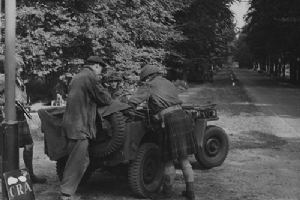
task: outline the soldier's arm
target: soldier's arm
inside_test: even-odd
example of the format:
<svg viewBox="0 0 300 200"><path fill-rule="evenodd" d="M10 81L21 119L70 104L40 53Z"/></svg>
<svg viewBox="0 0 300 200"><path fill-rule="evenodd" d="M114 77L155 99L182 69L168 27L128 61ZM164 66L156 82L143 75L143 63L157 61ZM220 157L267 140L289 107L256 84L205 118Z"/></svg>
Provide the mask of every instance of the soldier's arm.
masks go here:
<svg viewBox="0 0 300 200"><path fill-rule="evenodd" d="M0 106L4 106L5 102L4 98L0 97Z"/></svg>
<svg viewBox="0 0 300 200"><path fill-rule="evenodd" d="M128 104L134 107L135 107L143 102L148 100L150 96L150 89L149 85L145 84L141 86L137 89L137 90L135 94L133 94L133 96L128 100Z"/></svg>
<svg viewBox="0 0 300 200"><path fill-rule="evenodd" d="M111 104L112 100L112 98L109 92L95 79L91 77L87 87L88 89L88 91L91 96L96 102L99 105L103 106Z"/></svg>

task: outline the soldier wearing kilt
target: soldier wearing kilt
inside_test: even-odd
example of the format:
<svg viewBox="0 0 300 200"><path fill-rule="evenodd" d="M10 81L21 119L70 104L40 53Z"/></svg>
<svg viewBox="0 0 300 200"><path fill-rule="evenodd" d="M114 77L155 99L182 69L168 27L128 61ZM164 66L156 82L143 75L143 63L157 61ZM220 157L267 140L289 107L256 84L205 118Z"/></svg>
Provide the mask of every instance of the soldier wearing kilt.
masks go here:
<svg viewBox="0 0 300 200"><path fill-rule="evenodd" d="M178 160L181 166L186 184L186 190L182 192L187 199L194 200L195 198L193 183L194 181L193 169L188 159L188 156L195 153L196 148L193 136L193 122L189 115L181 108L181 101L179 100L177 88L169 81L161 76L159 68L154 65L146 65L141 69L140 80L144 82L138 89L136 93L129 99L129 103L134 107L143 102L147 101L151 113L155 113L154 117L159 121L162 130L161 141L162 156L165 164L163 191L164 197L170 198L173 192L172 190L175 174L174 160Z"/></svg>
<svg viewBox="0 0 300 200"><path fill-rule="evenodd" d="M26 145L30 145L33 144L33 140L31 136L29 126L27 122L26 118L21 110L17 107L17 112L18 130L18 143L20 148L24 148Z"/></svg>
<svg viewBox="0 0 300 200"><path fill-rule="evenodd" d="M28 170L32 183L45 183L46 179L45 178L41 178L35 175L33 171L33 140L31 135L30 132L29 126L26 119L25 114L22 109L18 106L16 108L16 116L18 123L18 138L19 148L24 148L23 153L23 158L25 166ZM15 91L15 95L16 101L18 101L20 105L25 104L27 100L27 97L25 87L19 77L19 73L21 69L21 64L22 66L23 62L19 57L16 58L17 62L17 74ZM5 119L3 110L4 104L4 92L5 78L4 74L0 74L0 103L2 108L1 115L1 122ZM0 61L2 67L4 62L4 57L1 57Z"/></svg>
<svg viewBox="0 0 300 200"><path fill-rule="evenodd" d="M181 108L172 112L165 114L164 119L165 128L163 129L164 133L162 136L162 148L163 152L162 156L164 161L176 160L178 158L185 157L195 153L195 144L194 139L192 134L193 132L193 122L191 118Z"/></svg>

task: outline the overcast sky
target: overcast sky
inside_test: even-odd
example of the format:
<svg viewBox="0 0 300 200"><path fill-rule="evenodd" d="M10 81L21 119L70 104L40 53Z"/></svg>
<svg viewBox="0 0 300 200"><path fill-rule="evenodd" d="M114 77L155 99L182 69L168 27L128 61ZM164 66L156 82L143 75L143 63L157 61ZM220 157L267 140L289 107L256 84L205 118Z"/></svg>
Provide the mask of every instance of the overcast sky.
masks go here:
<svg viewBox="0 0 300 200"><path fill-rule="evenodd" d="M247 12L249 6L247 2L242 2L238 3L234 3L231 7L232 12L233 11L235 17L235 21L237 25L238 28L240 28L244 26L245 25L245 21L244 21L243 17Z"/></svg>

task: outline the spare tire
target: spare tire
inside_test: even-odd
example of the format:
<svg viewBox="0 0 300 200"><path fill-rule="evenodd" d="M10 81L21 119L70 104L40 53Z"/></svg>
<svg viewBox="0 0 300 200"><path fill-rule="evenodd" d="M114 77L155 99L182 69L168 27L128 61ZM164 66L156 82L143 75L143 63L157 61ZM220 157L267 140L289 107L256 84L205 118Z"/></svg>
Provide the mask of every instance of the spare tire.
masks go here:
<svg viewBox="0 0 300 200"><path fill-rule="evenodd" d="M91 149L90 154L95 157L105 157L118 150L121 148L124 142L125 138L126 124L126 120L124 115L120 112L116 112L104 118L110 123L111 131L111 135L108 140L102 143L96 144L91 145Z"/></svg>
<svg viewBox="0 0 300 200"><path fill-rule="evenodd" d="M202 147L203 148L199 147L195 156L199 164L201 169L209 169L222 165L227 156L229 148L229 141L228 137L226 133L222 128L215 126L208 126L205 131L203 141Z"/></svg>

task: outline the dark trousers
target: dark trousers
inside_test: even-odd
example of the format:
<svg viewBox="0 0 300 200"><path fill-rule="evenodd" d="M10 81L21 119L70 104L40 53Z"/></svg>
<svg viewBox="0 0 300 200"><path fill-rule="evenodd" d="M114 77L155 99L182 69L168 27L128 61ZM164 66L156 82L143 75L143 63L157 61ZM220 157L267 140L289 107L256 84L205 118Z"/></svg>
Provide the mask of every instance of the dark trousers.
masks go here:
<svg viewBox="0 0 300 200"><path fill-rule="evenodd" d="M69 155L65 168L62 181L61 184L61 192L65 194L74 195L81 180L88 166L90 161L89 158L88 145L89 147L89 141L88 139L84 139L82 140L69 140L68 145L68 149Z"/></svg>

